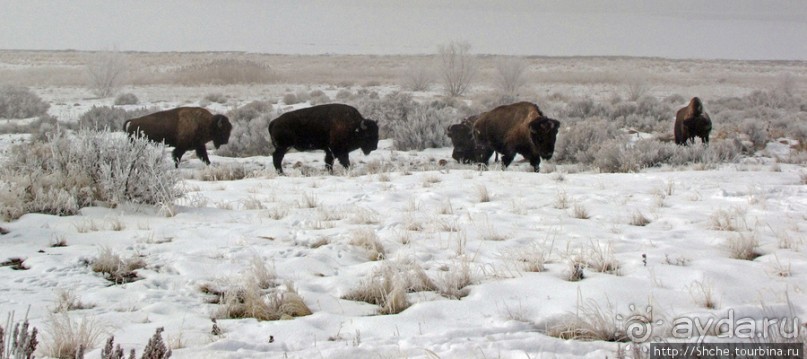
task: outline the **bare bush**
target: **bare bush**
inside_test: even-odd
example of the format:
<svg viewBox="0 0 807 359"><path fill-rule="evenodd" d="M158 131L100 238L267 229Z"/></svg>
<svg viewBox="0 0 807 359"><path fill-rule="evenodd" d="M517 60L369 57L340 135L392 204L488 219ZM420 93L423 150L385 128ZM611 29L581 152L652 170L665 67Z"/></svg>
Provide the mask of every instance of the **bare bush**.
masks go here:
<svg viewBox="0 0 807 359"><path fill-rule="evenodd" d="M87 70L89 77L89 86L95 95L102 98L108 97L114 95L126 80L129 70L129 64L125 54L115 50L111 51L104 51L96 53L95 57L88 63Z"/></svg>
<svg viewBox="0 0 807 359"><path fill-rule="evenodd" d="M440 74L443 80L444 90L449 97L456 97L464 95L468 91L477 71L477 65L474 58L470 53L471 45L467 42L460 42L452 41L447 44L439 46L438 50L438 54L440 61Z"/></svg>
<svg viewBox="0 0 807 359"><path fill-rule="evenodd" d="M45 115L50 105L42 100L38 95L32 92L27 88L18 86L2 85L0 88L0 118L13 119L19 119Z"/></svg>
<svg viewBox="0 0 807 359"><path fill-rule="evenodd" d="M403 88L404 88L410 91L428 91L432 85L434 78L434 74L427 67L411 65L403 72L402 78Z"/></svg>
<svg viewBox="0 0 807 359"><path fill-rule="evenodd" d="M91 266L92 272L100 273L108 280L115 284L121 284L133 282L139 279L135 271L145 267L145 262L140 258L134 256L124 260L117 254L111 251L111 249L105 247L100 249L98 256L92 261Z"/></svg>
<svg viewBox="0 0 807 359"><path fill-rule="evenodd" d="M500 58L495 65L495 83L498 89L504 96L515 97L520 89L526 84L527 80L525 75L528 67L527 62L521 58L515 57L508 57L504 58Z"/></svg>

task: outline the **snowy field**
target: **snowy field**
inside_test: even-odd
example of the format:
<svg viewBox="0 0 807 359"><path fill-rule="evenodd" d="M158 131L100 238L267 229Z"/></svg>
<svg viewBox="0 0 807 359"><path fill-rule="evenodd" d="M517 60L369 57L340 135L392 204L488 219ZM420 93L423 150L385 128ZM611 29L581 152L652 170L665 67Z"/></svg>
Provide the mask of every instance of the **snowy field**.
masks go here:
<svg viewBox="0 0 807 359"><path fill-rule="evenodd" d="M743 333L716 328L714 321L730 317L733 323L754 323L762 342L787 341L773 334L807 330L807 246L807 170L800 164L778 163L768 155L789 152L788 143L770 142L767 151L710 169L695 165L646 169L638 173L607 174L546 160L543 173L533 173L519 159L506 171L482 171L453 162L450 148L397 152L389 139L368 156L353 151L355 170L324 174L323 153L290 153L283 159L288 176L275 176L269 155L234 159L211 154L212 170L188 152L180 165L185 195L174 203L172 214L150 206L88 207L75 216L29 214L0 226L10 232L0 236L0 261L22 260L25 271L0 266L0 314L26 315L48 342L47 329L66 315L74 321L90 323L101 332L88 358L98 358L103 340L114 334L115 342L139 352L158 326L176 358L594 358L636 356L631 346L652 341L694 341L704 334L708 341L744 341ZM703 84L692 84L679 61L625 59L645 74L667 68L654 75L650 93L661 97L671 92L737 96L748 93L761 78L774 79L767 68L803 73L802 63L740 63L698 62L703 68L742 67L750 71L730 77L716 76ZM140 106L197 105L203 96L214 91L228 94L228 103L208 105L213 112L225 112L255 99L277 96L296 88L323 88L332 98L338 86L287 83L270 85L204 86L137 85L125 89L141 98ZM267 298L296 292L312 314L283 320L221 319L213 322L224 306L214 293L256 291ZM587 81L605 76L597 68L615 59L579 59L566 69L574 80L546 82L530 88L540 98L552 86L572 94L592 90L591 97L602 100L621 87L617 80ZM96 99L83 87L39 85L31 87L50 104L49 114L71 121L94 105L111 105L112 99ZM142 265L135 281L117 285L91 270L89 263L110 254ZM217 168L242 168L247 178L235 180L199 180ZM673 324L696 320L713 324L688 336L673 333ZM371 296L388 289L380 305L349 299L362 289ZM1 135L0 150L5 151L22 135ZM762 330L763 322L774 319L789 325ZM438 92L423 92L417 98L438 98ZM382 80L379 92L396 89ZM53 312L72 303L67 314ZM392 307L397 314L382 314Z"/></svg>

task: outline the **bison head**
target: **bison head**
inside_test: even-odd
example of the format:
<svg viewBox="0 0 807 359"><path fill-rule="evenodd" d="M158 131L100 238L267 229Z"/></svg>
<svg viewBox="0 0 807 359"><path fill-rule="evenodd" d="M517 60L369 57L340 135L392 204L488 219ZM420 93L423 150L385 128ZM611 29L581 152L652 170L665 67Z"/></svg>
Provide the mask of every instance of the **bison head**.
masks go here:
<svg viewBox="0 0 807 359"><path fill-rule="evenodd" d="M372 151L377 149L377 145L379 140L379 129L375 120L363 119L355 131L356 138L359 140L360 147L365 155L369 155Z"/></svg>
<svg viewBox="0 0 807 359"><path fill-rule="evenodd" d="M697 116L703 113L703 105L701 101L698 97L693 97L690 102L690 107L693 116Z"/></svg>
<svg viewBox="0 0 807 359"><path fill-rule="evenodd" d="M539 154L543 159L548 160L552 158L559 126L559 121L545 117L541 117L534 120L529 123L530 135L531 140L535 146Z"/></svg>
<svg viewBox="0 0 807 359"><path fill-rule="evenodd" d="M226 116L219 114L213 116L212 121L212 128L213 142L216 149L217 149L222 145L227 144L229 139L232 128L231 124Z"/></svg>
<svg viewBox="0 0 807 359"><path fill-rule="evenodd" d="M683 124L687 129L690 138L694 139L695 136L702 138L704 142L708 142L709 135L712 128L712 124L710 119L707 114L702 114L697 116L689 118L684 120Z"/></svg>
<svg viewBox="0 0 807 359"><path fill-rule="evenodd" d="M451 140L454 147L460 147L464 148L473 147L475 144L471 126L463 123L451 125L447 128L446 132L448 136Z"/></svg>

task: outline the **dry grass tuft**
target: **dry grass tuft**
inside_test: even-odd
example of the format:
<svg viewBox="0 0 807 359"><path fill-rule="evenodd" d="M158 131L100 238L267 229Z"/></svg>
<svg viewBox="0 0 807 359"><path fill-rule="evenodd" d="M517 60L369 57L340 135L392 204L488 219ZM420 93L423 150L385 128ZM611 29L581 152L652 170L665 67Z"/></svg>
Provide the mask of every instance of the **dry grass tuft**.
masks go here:
<svg viewBox="0 0 807 359"><path fill-rule="evenodd" d="M566 192L566 191L561 189L557 192L555 200L553 205L557 209L565 209L569 208L569 198Z"/></svg>
<svg viewBox="0 0 807 359"><path fill-rule="evenodd" d="M219 294L219 308L214 314L214 318L221 319L233 319L254 318L258 320L284 320L313 314L296 290L291 282L285 283L285 289L275 288L266 293L253 281L247 280L242 285L217 292L213 290L212 294Z"/></svg>
<svg viewBox="0 0 807 359"><path fill-rule="evenodd" d="M139 279L135 271L142 268L145 268L146 264L142 259L134 256L124 260L117 254L107 247L102 247L99 252L98 256L91 262L91 268L93 272L100 273L108 280L116 284L130 283Z"/></svg>
<svg viewBox="0 0 807 359"><path fill-rule="evenodd" d="M89 309L94 307L94 305L83 303L79 299L77 294L73 290L67 289L57 289L57 295L56 306L51 310L55 313L60 313L74 310L78 310Z"/></svg>
<svg viewBox="0 0 807 359"><path fill-rule="evenodd" d="M748 228L745 217L745 210L737 207L730 210L719 209L710 216L710 228L714 230L725 231L740 231L745 230Z"/></svg>
<svg viewBox="0 0 807 359"><path fill-rule="evenodd" d="M758 250L759 242L754 233L739 233L728 240L728 247L730 251L731 258L743 260L753 260L761 255Z"/></svg>
<svg viewBox="0 0 807 359"><path fill-rule="evenodd" d="M379 314L398 314L410 306L406 293L410 292L431 291L436 289L435 285L418 264L412 261L395 262L385 261L380 266L375 268L368 277L360 282L359 287L354 289L343 297L343 299L367 302L371 304L379 305Z"/></svg>
<svg viewBox="0 0 807 359"><path fill-rule="evenodd" d="M486 186L484 185L477 185L476 188L477 198L480 203L484 203L492 201L491 200L491 196Z"/></svg>
<svg viewBox="0 0 807 359"><path fill-rule="evenodd" d="M572 209L572 214L574 218L581 219L590 219L590 215L588 211L582 204L575 202Z"/></svg>
<svg viewBox="0 0 807 359"><path fill-rule="evenodd" d="M694 302L699 305L705 308L710 309L718 309L718 304L715 297L711 283L705 280L701 281L694 281L688 288L691 296Z"/></svg>
<svg viewBox="0 0 807 359"><path fill-rule="evenodd" d="M368 259L372 261L375 261L384 259L386 255L385 250L374 230L366 229L360 229L352 232L350 244L363 248L367 251Z"/></svg>
<svg viewBox="0 0 807 359"><path fill-rule="evenodd" d="M460 299L468 295L470 291L467 287L475 283L471 270L471 261L468 257L463 255L458 258L452 265L444 267L444 271L440 273L438 281L438 291L442 296L453 299Z"/></svg>
<svg viewBox="0 0 807 359"><path fill-rule="evenodd" d="M96 347L103 330L96 321L86 317L80 320L73 319L65 312L50 315L48 326L47 336L43 342L43 349L45 354L50 357L62 359L73 359L79 357L84 357L79 354Z"/></svg>
<svg viewBox="0 0 807 359"><path fill-rule="evenodd" d="M639 210L635 211L630 220L629 224L635 226L645 226L651 223L652 221L642 213Z"/></svg>

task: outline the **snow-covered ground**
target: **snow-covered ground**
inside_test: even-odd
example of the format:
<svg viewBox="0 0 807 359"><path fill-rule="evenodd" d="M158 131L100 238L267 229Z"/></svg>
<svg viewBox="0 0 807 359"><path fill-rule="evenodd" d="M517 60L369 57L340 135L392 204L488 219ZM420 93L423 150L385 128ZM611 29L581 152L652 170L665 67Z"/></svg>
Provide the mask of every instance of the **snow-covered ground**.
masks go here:
<svg viewBox="0 0 807 359"><path fill-rule="evenodd" d="M504 170L483 171L453 163L450 147L410 152L395 151L385 139L371 155L351 154L356 171L324 175L323 153L289 153L284 160L288 177L277 177L271 168L271 157L229 158L211 155L214 168L244 168L249 175L241 180L198 181L207 170L193 154L186 154L181 165L186 195L175 202L175 214L169 217L152 207L84 208L78 216L28 215L0 226L10 231L0 237L0 261L22 258L27 271L0 266L0 314L14 312L19 320L27 311L29 320L45 333L64 294L87 307L68 312L76 320L90 320L104 332L97 345L110 334L125 348L140 351L159 326L177 358L357 357L496 358L532 357L616 357L626 343L561 339L554 336L564 324L603 322L617 331L652 313L652 323L639 323L667 341L694 340L671 335L669 326L684 319L790 319L805 324L807 296L807 192L805 167L754 157L708 171L698 167L656 168L628 174L604 174L580 170L575 165L558 165L548 173L531 173L525 162ZM275 289L293 286L313 314L288 320L218 319L221 334L212 334L212 318L220 309L202 289L233 287L255 274L257 262L276 274ZM385 267L409 275L421 268L435 287L404 294L411 306L397 314L378 315L379 306L343 298L380 274ZM105 252L144 261L136 282L113 285L87 265ZM94 104L109 105L77 90L39 91L56 117L74 119ZM170 108L202 97L212 89L153 89L135 92L144 104ZM732 258L737 246L757 240L756 257L750 260ZM234 101L245 103L261 96L247 87ZM377 239L376 255L360 242L366 238ZM570 281L576 262L582 267L583 280ZM1 151L20 136L0 136ZM767 154L790 150L785 145L773 143ZM464 280L471 284L452 292L453 285ZM236 104L230 103L212 110L224 112ZM96 348L87 357L97 358L101 350Z"/></svg>

